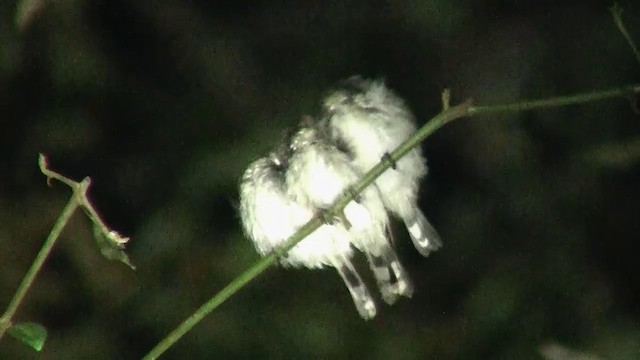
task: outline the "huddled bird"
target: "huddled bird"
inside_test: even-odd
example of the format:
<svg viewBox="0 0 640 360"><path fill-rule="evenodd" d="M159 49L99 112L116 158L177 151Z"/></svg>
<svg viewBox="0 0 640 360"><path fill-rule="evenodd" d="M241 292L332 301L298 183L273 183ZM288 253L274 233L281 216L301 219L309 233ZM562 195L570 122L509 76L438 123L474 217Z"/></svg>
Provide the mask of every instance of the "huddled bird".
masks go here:
<svg viewBox="0 0 640 360"><path fill-rule="evenodd" d="M285 266L315 268L334 267L343 280L361 317L369 320L376 315L376 307L372 296L352 262L355 248L365 254L384 301L392 305L399 296L411 297L414 287L394 250L390 236L389 213L402 219L417 250L425 256L442 246L439 235L417 206L420 180L427 174L426 162L419 149L414 149L396 162L371 185L352 198L339 215L327 213L334 201L344 193L353 190L352 186L368 171L414 133L416 129L414 117L402 99L389 89L382 81L352 77L342 82L323 99L320 115L305 117L268 156L260 158L249 165L240 181L240 215L245 233L253 242L258 252L264 256L279 248L301 227L315 216L322 216L324 224L288 251L279 261Z"/></svg>
<svg viewBox="0 0 640 360"><path fill-rule="evenodd" d="M325 115L321 124L327 128L333 141L343 146L351 156L355 165L363 172L367 172L386 156L411 136L416 130L414 117L402 99L385 86L384 82L364 79L356 75L340 83L338 88L328 95L324 100L323 106ZM441 247L442 243L438 234L420 210L417 204L420 180L427 174L426 161L418 148L414 148L375 180L375 184L379 189L386 208L403 221L417 250L424 256Z"/></svg>

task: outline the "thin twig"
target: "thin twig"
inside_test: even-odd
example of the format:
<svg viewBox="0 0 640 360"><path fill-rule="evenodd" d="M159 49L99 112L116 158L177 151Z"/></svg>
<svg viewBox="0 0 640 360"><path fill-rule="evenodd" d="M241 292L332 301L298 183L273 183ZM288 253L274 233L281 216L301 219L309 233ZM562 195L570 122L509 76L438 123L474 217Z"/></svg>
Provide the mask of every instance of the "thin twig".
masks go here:
<svg viewBox="0 0 640 360"><path fill-rule="evenodd" d="M51 179L57 180L65 184L71 188L79 203L85 211L87 215L94 225L99 227L100 230L113 244L119 248L123 248L125 244L129 241L129 237L123 237L115 231L109 228L101 218L97 211L87 196L87 191L88 187L91 183L91 179L87 176L79 183L56 172L48 169L45 156L40 153L39 162L40 168L42 172L47 177L47 181L50 186Z"/></svg>
<svg viewBox="0 0 640 360"><path fill-rule="evenodd" d="M618 97L624 97L640 93L640 83L632 85L611 89L586 93L582 93L552 98L519 102L511 104L482 106L474 106L469 109L470 115L474 115L490 113L517 112L539 109L545 109L565 106L593 102Z"/></svg>
<svg viewBox="0 0 640 360"><path fill-rule="evenodd" d="M47 167L46 158L40 154L39 161L40 168L42 172L48 179L56 179L68 185L74 190L68 202L37 255L34 261L22 281L0 320L0 339L12 325L13 317L18 309L24 298L49 255L64 227L68 222L80 204L78 200L78 193L84 194L90 182L89 178L85 178L82 182L78 183L49 170Z"/></svg>
<svg viewBox="0 0 640 360"><path fill-rule="evenodd" d="M622 14L623 10L618 3L614 3L609 9L612 15L614 21L619 30L629 45L637 60L640 65L640 52L633 39L629 33L622 19Z"/></svg>

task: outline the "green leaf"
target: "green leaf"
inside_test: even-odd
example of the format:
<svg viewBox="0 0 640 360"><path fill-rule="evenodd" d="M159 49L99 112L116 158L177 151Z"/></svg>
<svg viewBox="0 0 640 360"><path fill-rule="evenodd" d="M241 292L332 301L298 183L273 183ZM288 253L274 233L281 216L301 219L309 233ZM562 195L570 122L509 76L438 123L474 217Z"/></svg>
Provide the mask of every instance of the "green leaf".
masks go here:
<svg viewBox="0 0 640 360"><path fill-rule="evenodd" d="M124 251L124 245L128 240L128 238L124 238L117 233L112 231L106 234L101 227L94 223L93 230L95 240L102 255L109 260L121 261L135 271L135 267L127 255Z"/></svg>
<svg viewBox="0 0 640 360"><path fill-rule="evenodd" d="M25 322L23 323L19 323L13 326L8 329L8 333L15 338L21 341L25 344L31 347L35 350L39 352L43 347L46 340L47 335L47 331L45 327L37 323L29 322Z"/></svg>

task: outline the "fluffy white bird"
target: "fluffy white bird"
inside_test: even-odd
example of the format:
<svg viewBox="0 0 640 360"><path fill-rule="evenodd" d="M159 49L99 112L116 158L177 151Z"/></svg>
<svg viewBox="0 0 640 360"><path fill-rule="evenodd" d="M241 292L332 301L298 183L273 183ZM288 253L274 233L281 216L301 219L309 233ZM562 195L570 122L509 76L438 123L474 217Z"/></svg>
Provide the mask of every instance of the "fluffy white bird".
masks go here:
<svg viewBox="0 0 640 360"><path fill-rule="evenodd" d="M291 198L284 178L287 166L284 154L273 153L267 158L261 158L250 164L242 177L240 185L240 214L245 232L252 240L258 252L263 256L283 245L285 241L316 214L317 210L307 202L300 202ZM360 315L365 319L372 319L376 313L375 304L367 288L351 262L353 252L350 232L340 224L332 225L325 224L296 245L280 260L283 265L296 267L321 268L326 265L336 268L346 285Z"/></svg>
<svg viewBox="0 0 640 360"><path fill-rule="evenodd" d="M350 155L354 163L361 172L365 173L412 135L416 130L414 117L402 99L384 85L384 81L371 81L356 76L348 79L324 99L323 106L324 114L320 124L330 134L330 138ZM375 183L381 194L385 207L404 221L416 249L424 256L441 247L442 243L437 232L420 210L417 204L420 180L427 174L426 162L418 148L412 150L381 175Z"/></svg>
<svg viewBox="0 0 640 360"><path fill-rule="evenodd" d="M322 132L310 124L299 129L292 137L290 144L289 166L286 172L285 180L290 196L298 203L306 204L321 211L328 209L339 196L357 182L361 176L361 172L353 165L351 159L332 144ZM339 217L335 221L335 225L348 228L351 243L358 249L365 253L378 284L383 298L390 305L400 296L411 297L413 290L411 283L387 238L388 216L378 191L373 185L361 192L356 200L348 203Z"/></svg>

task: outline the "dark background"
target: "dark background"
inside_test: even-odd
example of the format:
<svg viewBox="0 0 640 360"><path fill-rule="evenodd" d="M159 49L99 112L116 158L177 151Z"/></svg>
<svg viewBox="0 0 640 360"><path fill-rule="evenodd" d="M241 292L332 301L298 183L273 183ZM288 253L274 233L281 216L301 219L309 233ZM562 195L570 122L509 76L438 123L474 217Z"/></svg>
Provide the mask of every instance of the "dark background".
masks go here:
<svg viewBox="0 0 640 360"><path fill-rule="evenodd" d="M611 19L608 1L370 1L299 2L259 1L244 5L199 1L70 1L53 1L21 19L22 32L15 27L15 2L0 3L0 309L6 306L70 194L60 182L49 188L37 167L38 152L48 154L52 168L78 180L87 175L94 180L89 194L109 225L132 238L127 250L138 269L134 273L120 263L104 261L93 243L89 221L79 213L73 218L17 315L17 321L38 321L49 329L49 340L39 355L7 336L0 343L0 359L139 359L189 314L259 258L250 242L241 234L237 211L237 182L248 162L265 154L302 115L314 113L324 92L337 81L354 74L383 78L406 100L422 124L439 111L441 89L451 87L454 103L473 96L477 104L494 104L612 87L638 82L640 66ZM421 189L421 207L440 232L446 246L426 259L418 256L401 225L395 225L398 253L416 285L415 297L388 307L379 300L379 315L370 323L360 319L342 282L331 268L324 271L270 269L214 312L165 354L165 359L258 358L475 359L541 359L563 347L609 359L640 359L640 303L638 247L640 224L640 118L624 98L584 105L462 120L441 129L422 145L431 170ZM640 7L636 1L621 1L630 35L640 42ZM365 261L360 257L357 266L374 289Z"/></svg>

